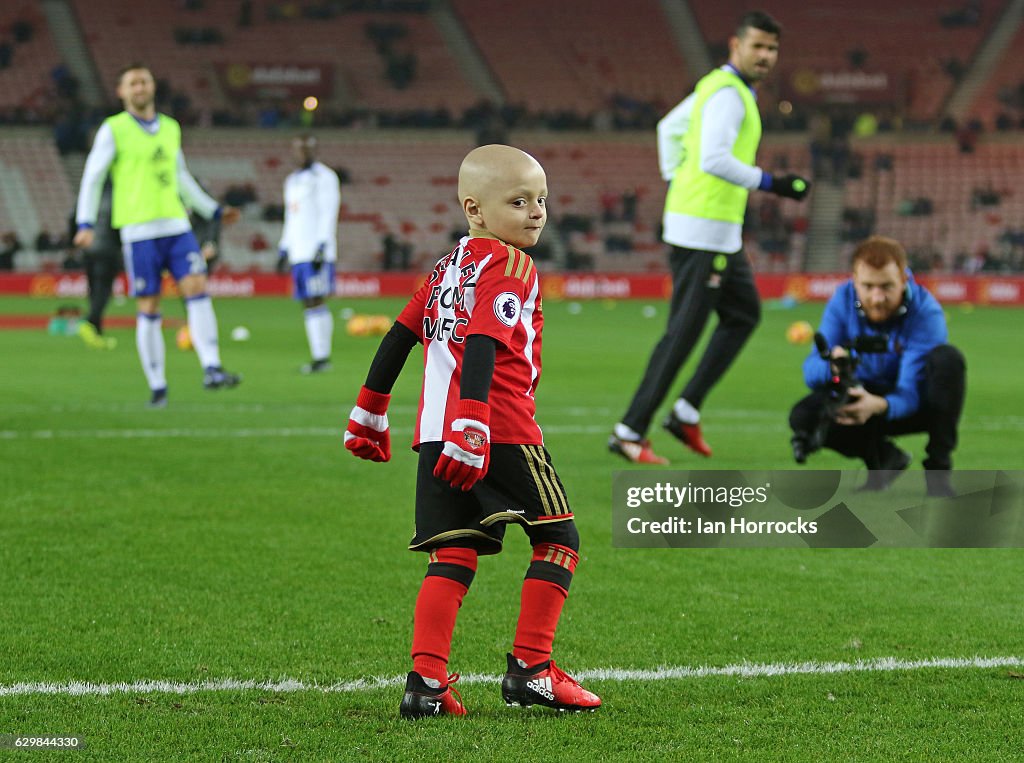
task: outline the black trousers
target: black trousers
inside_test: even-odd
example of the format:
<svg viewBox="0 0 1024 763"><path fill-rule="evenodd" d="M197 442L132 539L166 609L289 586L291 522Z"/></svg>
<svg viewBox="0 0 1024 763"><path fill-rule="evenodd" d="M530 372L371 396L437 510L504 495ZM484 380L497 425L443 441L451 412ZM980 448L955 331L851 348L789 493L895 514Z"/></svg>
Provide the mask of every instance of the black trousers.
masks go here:
<svg viewBox="0 0 1024 763"><path fill-rule="evenodd" d="M941 345L934 348L926 358L921 405L917 412L903 419L888 420L881 416L873 417L862 425L848 426L831 423L822 445L846 456L863 459L868 469L879 469L894 446L888 438L905 434L925 432L929 435L923 466L927 469L946 470L952 468L952 453L958 442L958 425L963 406L966 386L966 364L962 352L950 345ZM790 412L790 425L795 435L811 432L822 419L825 403L825 391L818 390L799 401Z"/></svg>
<svg viewBox="0 0 1024 763"><path fill-rule="evenodd" d="M679 371L698 342L712 312L718 316L718 322L697 368L680 395L699 410L708 393L728 369L760 321L761 306L750 263L743 251L727 254L673 247L669 255L673 288L666 330L654 348L643 377L622 422L638 433L645 434L657 410L664 400Z"/></svg>
<svg viewBox="0 0 1024 763"><path fill-rule="evenodd" d="M108 251L86 252L84 256L84 264L87 280L89 304L89 311L86 320L94 326L98 333L102 333L102 323L104 312L112 294L114 282L122 267L122 254L116 250Z"/></svg>

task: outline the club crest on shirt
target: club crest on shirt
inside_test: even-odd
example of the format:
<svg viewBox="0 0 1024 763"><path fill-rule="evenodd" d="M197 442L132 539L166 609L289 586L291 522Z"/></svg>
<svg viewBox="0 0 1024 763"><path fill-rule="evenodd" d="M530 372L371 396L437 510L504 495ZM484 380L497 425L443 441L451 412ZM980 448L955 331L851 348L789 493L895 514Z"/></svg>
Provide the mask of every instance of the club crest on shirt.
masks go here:
<svg viewBox="0 0 1024 763"><path fill-rule="evenodd" d="M522 307L520 299L514 292L504 292L496 297L493 304L494 313L498 320L507 326L512 327L518 322Z"/></svg>

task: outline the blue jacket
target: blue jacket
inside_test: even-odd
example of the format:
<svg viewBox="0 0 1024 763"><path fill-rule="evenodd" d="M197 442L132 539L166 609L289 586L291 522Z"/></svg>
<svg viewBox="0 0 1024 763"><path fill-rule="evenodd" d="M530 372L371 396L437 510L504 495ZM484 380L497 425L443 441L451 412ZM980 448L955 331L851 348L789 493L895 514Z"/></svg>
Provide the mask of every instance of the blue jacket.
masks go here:
<svg viewBox="0 0 1024 763"><path fill-rule="evenodd" d="M910 416L919 409L927 354L934 348L947 342L948 336L944 313L937 300L915 281L908 270L908 287L900 311L884 324L873 324L858 310L856 294L852 280L840 285L826 305L819 330L831 347L853 343L858 336L888 334L888 353L860 353L855 376L863 385L884 396L888 402L887 419L900 419ZM820 358L815 348L804 362L803 369L806 384L813 389L824 386L830 377L829 361Z"/></svg>

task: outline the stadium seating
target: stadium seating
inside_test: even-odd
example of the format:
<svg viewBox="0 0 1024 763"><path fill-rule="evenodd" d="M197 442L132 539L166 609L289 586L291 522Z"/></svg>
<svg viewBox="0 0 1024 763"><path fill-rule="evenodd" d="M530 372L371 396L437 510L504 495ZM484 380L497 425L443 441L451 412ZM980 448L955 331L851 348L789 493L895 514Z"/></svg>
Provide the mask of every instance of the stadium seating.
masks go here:
<svg viewBox="0 0 1024 763"><path fill-rule="evenodd" d="M0 43L5 41L11 45L11 64L6 68L0 68L0 112L15 107L22 107L36 113L39 117L48 118L47 105L50 99L46 96L53 90L51 71L60 63L60 57L38 3L27 0L11 0L0 4ZM32 28L31 38L24 42L13 41L12 26L19 21L29 23Z"/></svg>
<svg viewBox="0 0 1024 763"><path fill-rule="evenodd" d="M15 230L28 249L33 247L37 235L43 230L57 237L67 231L75 198L49 132L45 130L22 128L5 128L3 150L0 154L0 176L4 185L0 193L0 231ZM18 267L25 269L39 263L38 259L27 252L18 256Z"/></svg>
<svg viewBox="0 0 1024 763"><path fill-rule="evenodd" d="M991 77L979 90L969 111L969 117L980 120L989 129L994 127L997 115L1003 113L1011 116L1016 127L1024 115L1024 100L1017 94L1024 83L1024 61L1020 54L1024 41L1024 28L1021 27L999 61ZM1004 90L1017 96L1016 109L1001 102L1000 97Z"/></svg>
<svg viewBox="0 0 1024 763"><path fill-rule="evenodd" d="M383 236L389 231L412 244L423 265L447 246L454 226L464 227L456 198L457 169L462 157L472 146L468 136L456 133L367 131L321 135L319 159L330 166L345 169L351 180L343 185L339 243L343 270L379 269ZM220 194L232 183L248 182L254 185L259 202L247 209L242 223L224 231L229 266L269 268L275 260L281 224L261 222L258 211L264 204L281 204L283 179L294 168L288 136L252 131L193 131L189 134L186 150L191 171L215 193ZM250 258L249 240L258 230L272 246L267 253Z"/></svg>
<svg viewBox="0 0 1024 763"><path fill-rule="evenodd" d="M229 106L218 80L217 64L237 63L295 64L300 63L332 63L336 85L335 105L366 109L407 110L443 107L460 111L478 99L462 75L430 18L420 14L345 13L326 21L297 16L285 19L267 20L270 2L254 3L252 26L239 26L237 3L204 3L202 13L187 11L181 3L149 3L144 13L134 13L117 0L74 0L80 21L108 92L114 93L116 73L129 61L147 62L158 78L167 80L173 89L186 92L196 109L214 109ZM364 30L369 22L399 20L407 29L408 45L417 57L420 74L405 89L392 88L384 76L384 66ZM224 44L213 47L176 44L173 30L191 26L213 27L224 37Z"/></svg>
<svg viewBox="0 0 1024 763"><path fill-rule="evenodd" d="M555 2L528 0L502 5L499 11L492 5L471 0L453 0L452 5L511 102L544 111L574 110L584 114L606 107L611 96L623 93L639 100L656 101L669 108L684 96L692 81L657 0L637 0L627 3L602 3L598 12L585 0Z"/></svg>
<svg viewBox="0 0 1024 763"><path fill-rule="evenodd" d="M465 223L456 198L457 168L466 151L473 147L468 136L459 133L395 131L358 134L347 131L322 135L320 159L330 166L345 168L352 181L343 185L340 242L344 269L360 270L380 268L383 236L389 231L414 245L413 265L428 266L450 245L453 231L464 230ZM555 222L567 214L592 220L591 235L570 237L569 246L590 257L589 265L603 270L643 271L664 269L664 248L658 238L665 186L659 175L653 138L646 134L607 137L530 132L514 135L514 142L537 157L547 171L550 187L550 213ZM187 149L191 171L217 194L233 183L253 182L260 202L247 212L244 223L225 233L231 267L269 267L273 261L273 251L247 259L248 241L258 229L275 248L280 224L259 222L257 208L266 203L280 203L282 180L292 168L288 138L254 131L193 131L189 135ZM767 166L787 165L792 171L807 172L809 160L801 144L768 142L762 155ZM634 222L602 222L602 197L609 195L617 204L626 190L637 194ZM782 217L789 223L807 211L796 202L782 201ZM629 243L628 252L608 247L608 237L623 234ZM762 194L752 194L752 203L756 210ZM562 266L566 263L540 262L541 267ZM752 241L752 255L757 258L761 249Z"/></svg>
<svg viewBox="0 0 1024 763"><path fill-rule="evenodd" d="M866 54L865 68L884 70L903 80L906 93L906 115L913 120L937 119L955 83L943 67L952 59L968 65L1008 0L993 0L985 3L978 25L947 28L939 20L955 3L937 4L932 0L910 0L896 4L886 0L862 0L856 3L807 3L800 0L779 0L771 5L770 11L784 26L782 54L776 79L780 84L804 68L842 70L850 68L849 54L857 48ZM745 1L726 0L712 3L696 2L690 3L705 38L713 45L722 45L729 37L737 20L750 7Z"/></svg>
<svg viewBox="0 0 1024 763"><path fill-rule="evenodd" d="M846 182L846 207L873 210L876 219L875 232L900 239L908 249L934 251L941 256L944 267L951 268L959 255L972 255L980 249L994 249L1001 233L1009 226L1017 226L1024 217L1024 194L1019 193L1019 179L1024 171L1024 145L1011 139L983 141L970 153L961 152L951 136L941 136L929 141L900 142L895 139L880 139L856 145L855 149L865 156L863 177ZM930 214L908 215L907 201L924 197L931 200L933 209ZM977 204L974 191L992 189L1001 199L994 205ZM879 155L892 156L892 169L882 169L876 166Z"/></svg>
<svg viewBox="0 0 1024 763"><path fill-rule="evenodd" d="M207 63L211 50L177 46L172 35L176 27L193 25L212 26L225 26L233 21L234 5L222 3L207 3L201 15L187 11L182 3L147 3L144 10L113 0L72 0L85 41L92 54L101 79L104 92L109 94L110 102L116 102L115 94L117 73L128 63L143 62L150 66L157 78L168 82L173 89L186 92L192 104L198 108L221 106L212 80L214 73Z"/></svg>
<svg viewBox="0 0 1024 763"><path fill-rule="evenodd" d="M344 270L375 270L381 267L382 239L388 231L413 245L412 266L427 267L450 245L453 232L464 230L465 222L456 198L457 170L463 156L474 145L469 134L451 131L347 131L321 132L321 161L345 170L350 180L343 185L339 238ZM583 257L576 265L621 271L643 271L664 269L664 248L658 236L665 186L659 175L653 137L645 133L607 136L526 131L512 136L515 143L534 154L546 168L550 186L550 214L555 224L567 215L589 220L590 234L576 235L566 229L567 249ZM185 133L185 150L191 172L218 198L232 185L251 184L258 200L245 208L242 222L224 230L225 264L234 270L273 268L281 223L263 221L261 211L266 204L280 204L284 177L293 169L289 135L257 130L192 129ZM78 191L69 184L47 131L23 129L15 142L17 157L9 165L21 172L43 229L60 232ZM809 160L803 144L770 140L764 144L761 159L766 166L807 173ZM636 194L633 221L622 220L621 197L627 190ZM801 205L784 199L780 207L787 224L807 211ZM251 239L260 234L270 247L253 253ZM755 260L761 255L754 225L749 246ZM602 210L608 202L616 208L612 219L605 223ZM752 211L757 211L765 195L751 194ZM0 231L15 227L0 214ZM545 261L541 267L562 267L565 261ZM625 250L614 247L616 237L628 242ZM550 242L556 234L551 229L544 239ZM38 229L26 230L33 238Z"/></svg>
<svg viewBox="0 0 1024 763"><path fill-rule="evenodd" d="M107 92L113 93L115 72L127 61L141 59L202 112L229 106L216 66L221 63L331 63L338 87L331 106L398 112L444 108L456 115L479 100L428 13L352 11L325 21L303 17L303 4L254 0L251 24L240 25L238 3L148 2L140 12L113 0L70 0ZM601 4L599 14L584 0L555 3L527 0L500 10L467 0L450 2L510 102L540 111L601 112L618 94L667 109L692 86L695 74L688 72L658 0ZM948 266L961 254L989 246L1024 214L1024 197L1014 193L1024 154L1012 141L982 137L974 153L961 153L952 136L883 136L854 144L863 157L863 173L845 181L845 207L870 211L876 231L903 238L909 247L935 248ZM658 172L652 131L575 133L518 130L509 139L537 156L549 171L552 222L567 220L562 242L540 267L572 266L621 271L661 270L665 264L659 229L665 186ZM413 245L413 267L426 267L465 225L455 197L457 163L474 142L470 132L371 129L372 118L356 129L321 132L322 160L347 172L339 230L344 269L379 269L383 236L390 232ZM772 110L793 74L807 67L846 69L855 48L866 56L865 66L893 73L904 84L908 117L935 122L954 84L947 65L952 58L968 65L1009 0L986 1L978 24L952 27L939 22L948 8L917 0L896 7L884 0L816 5L780 0L770 8L785 25L780 72L765 87L761 107ZM262 220L263 205L280 203L281 185L292 164L289 132L192 128L185 131L185 148L193 173L218 197L233 184L252 184L258 196L238 225L224 231L227 266L237 269L274 267L280 223ZM74 201L76 178L67 179L47 129L4 131L0 174L12 186L0 207L0 230L16 229L27 244L42 230L61 232ZM0 109L22 104L43 109L52 103L52 70L61 60L37 3L15 0L0 8L0 32L22 19L33 23L33 39L15 46L14 66L0 72ZM753 193L745 232L747 249L759 269L781 269L797 262L803 236L790 237L788 254L778 252L778 229L804 231L808 205ZM384 75L384 63L366 32L367 24L400 22L421 73L404 89L393 88ZM1022 30L970 111L988 123L1002 109L997 93L1024 80L1024 66L1013 54L1024 42ZM808 136L766 134L759 159L761 166L809 174ZM689 3L707 40L718 51L747 4L726 0L716 3ZM225 38L222 46L179 45L176 28L213 28ZM994 188L1001 198L998 206L971 204L977 188ZM907 214L907 202L926 197L933 203L930 214ZM261 102L251 98L242 107L253 117ZM892 156L892 170L877 165L882 155ZM270 19L271 11L284 9L288 18ZM931 44L923 49L918 40L925 32Z"/></svg>

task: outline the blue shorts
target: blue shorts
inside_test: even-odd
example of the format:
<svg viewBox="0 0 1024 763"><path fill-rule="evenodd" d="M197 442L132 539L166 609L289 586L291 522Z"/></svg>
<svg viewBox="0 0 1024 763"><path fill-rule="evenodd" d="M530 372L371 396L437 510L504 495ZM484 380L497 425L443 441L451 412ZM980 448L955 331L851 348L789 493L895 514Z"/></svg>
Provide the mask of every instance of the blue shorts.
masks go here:
<svg viewBox="0 0 1024 763"><path fill-rule="evenodd" d="M296 300L303 300L315 298L324 298L333 294L335 286L335 263L323 263L317 273L310 261L292 265L291 270L293 281L293 295Z"/></svg>
<svg viewBox="0 0 1024 763"><path fill-rule="evenodd" d="M126 242L123 247L126 275L132 297L159 295L161 290L162 272L168 270L176 282L188 275L206 274L207 270L206 263L200 252L200 248L194 234L190 231L182 234L134 242Z"/></svg>

